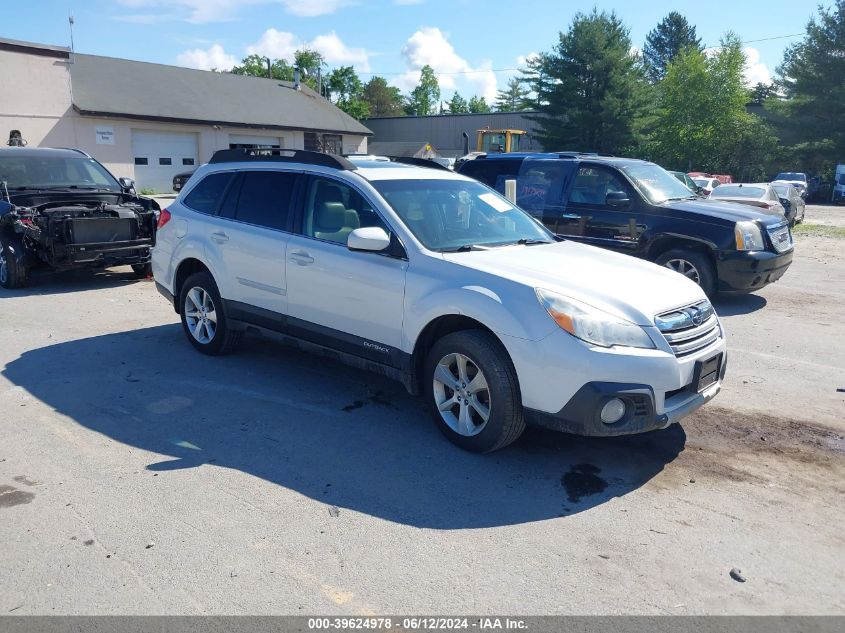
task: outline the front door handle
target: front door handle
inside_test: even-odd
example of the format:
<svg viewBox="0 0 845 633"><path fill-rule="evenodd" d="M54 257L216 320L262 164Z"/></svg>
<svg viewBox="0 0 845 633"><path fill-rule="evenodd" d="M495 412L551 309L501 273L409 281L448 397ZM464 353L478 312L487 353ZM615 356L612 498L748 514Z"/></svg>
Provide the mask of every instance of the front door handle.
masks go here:
<svg viewBox="0 0 845 633"><path fill-rule="evenodd" d="M564 213L561 217L565 219L580 219L581 216L578 214Z"/></svg>
<svg viewBox="0 0 845 633"><path fill-rule="evenodd" d="M229 241L229 238L227 234L221 231L216 231L211 233L211 237L215 242L219 243L223 243Z"/></svg>
<svg viewBox="0 0 845 633"><path fill-rule="evenodd" d="M308 265L314 262L314 258L310 256L307 252L301 251L293 252L289 256L290 261L302 266Z"/></svg>

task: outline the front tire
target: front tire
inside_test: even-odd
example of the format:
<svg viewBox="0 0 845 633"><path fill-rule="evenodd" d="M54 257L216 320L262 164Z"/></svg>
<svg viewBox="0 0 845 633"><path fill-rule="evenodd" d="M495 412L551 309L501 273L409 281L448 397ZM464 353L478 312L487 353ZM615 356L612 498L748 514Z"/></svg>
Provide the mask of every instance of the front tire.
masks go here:
<svg viewBox="0 0 845 633"><path fill-rule="evenodd" d="M14 245L8 240L4 238L0 238L0 286L7 289L15 289L24 287L29 284L30 278L30 274L29 267L24 264L20 264L16 258L18 245Z"/></svg>
<svg viewBox="0 0 845 633"><path fill-rule="evenodd" d="M180 315L184 331L192 345L199 351L208 355L219 355L227 353L235 347L242 335L242 331L231 329L223 308L223 304L217 287L211 274L206 272L192 274L185 282L179 294Z"/></svg>
<svg viewBox="0 0 845 633"><path fill-rule="evenodd" d="M658 256L655 262L685 276L698 284L707 296L714 296L716 289L716 274L712 262L704 253L698 251L685 249L672 249Z"/></svg>
<svg viewBox="0 0 845 633"><path fill-rule="evenodd" d="M428 355L425 367L426 396L438 426L450 441L468 451L486 453L505 447L515 441L525 429L525 425L517 376L507 352L494 336L481 330L465 330L446 335L435 343Z"/></svg>

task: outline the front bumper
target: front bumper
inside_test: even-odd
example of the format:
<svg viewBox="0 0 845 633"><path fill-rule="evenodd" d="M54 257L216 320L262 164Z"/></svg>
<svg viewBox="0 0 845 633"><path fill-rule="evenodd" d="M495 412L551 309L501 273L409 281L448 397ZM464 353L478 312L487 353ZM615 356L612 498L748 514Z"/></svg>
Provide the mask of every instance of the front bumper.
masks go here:
<svg viewBox="0 0 845 633"><path fill-rule="evenodd" d="M721 251L716 258L716 264L718 279L718 291L726 293L745 293L754 291L778 280L786 271L792 262L794 249L784 253L777 253L766 251Z"/></svg>

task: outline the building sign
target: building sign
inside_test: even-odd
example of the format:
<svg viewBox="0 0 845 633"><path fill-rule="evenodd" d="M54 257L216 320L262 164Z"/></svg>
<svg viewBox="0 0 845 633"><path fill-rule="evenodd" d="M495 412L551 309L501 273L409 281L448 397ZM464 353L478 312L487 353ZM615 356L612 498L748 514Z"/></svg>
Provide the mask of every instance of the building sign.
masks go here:
<svg viewBox="0 0 845 633"><path fill-rule="evenodd" d="M97 126L95 130L96 140L96 144L107 145L115 145L114 136L114 131L113 127L103 126Z"/></svg>

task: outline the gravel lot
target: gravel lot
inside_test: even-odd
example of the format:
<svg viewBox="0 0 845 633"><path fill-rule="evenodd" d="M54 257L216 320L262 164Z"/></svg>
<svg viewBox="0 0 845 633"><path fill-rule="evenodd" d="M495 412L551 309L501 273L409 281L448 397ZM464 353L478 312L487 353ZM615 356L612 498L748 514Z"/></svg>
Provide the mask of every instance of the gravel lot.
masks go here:
<svg viewBox="0 0 845 633"><path fill-rule="evenodd" d="M401 386L252 338L228 358L203 358L188 345L173 312L148 281L136 282L127 269L36 278L31 288L0 296L0 614L365 614L434 613L845 614L845 476L845 339L841 325L845 300L845 239L810 236L798 239L794 264L782 280L754 295L717 301L729 334L728 376L721 396L678 427L636 437L592 440L531 430L515 446L487 457L463 453L441 437L419 400L406 395ZM845 208L809 207L807 220L843 221ZM728 575L736 566L748 580L740 584Z"/></svg>

